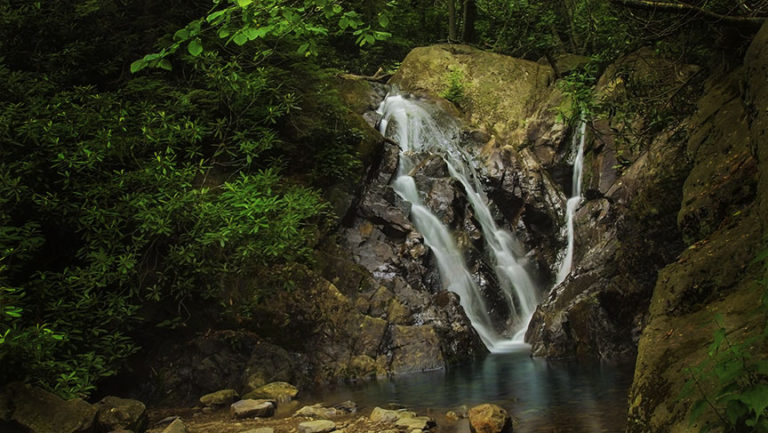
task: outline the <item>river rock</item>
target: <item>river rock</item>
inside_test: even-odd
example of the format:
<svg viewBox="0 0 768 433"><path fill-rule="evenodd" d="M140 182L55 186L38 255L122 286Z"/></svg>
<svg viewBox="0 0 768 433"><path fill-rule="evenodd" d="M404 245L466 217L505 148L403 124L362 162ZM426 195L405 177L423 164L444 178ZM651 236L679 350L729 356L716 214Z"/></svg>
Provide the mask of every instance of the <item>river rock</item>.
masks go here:
<svg viewBox="0 0 768 433"><path fill-rule="evenodd" d="M186 424L179 418L177 418L166 427L161 433L187 433L188 431Z"/></svg>
<svg viewBox="0 0 768 433"><path fill-rule="evenodd" d="M250 392L243 396L244 399L266 399L275 400L278 402L287 402L295 398L299 391L296 387L286 382L273 382L262 386Z"/></svg>
<svg viewBox="0 0 768 433"><path fill-rule="evenodd" d="M262 427L258 428L252 429L245 431L241 432L243 433L274 433L274 429L271 427Z"/></svg>
<svg viewBox="0 0 768 433"><path fill-rule="evenodd" d="M315 421L311 421L303 422L298 425L298 433L327 433L336 430L336 425L334 422L326 420L317 420Z"/></svg>
<svg viewBox="0 0 768 433"><path fill-rule="evenodd" d="M409 417L405 416L395 421L395 425L399 427L404 428L407 430L425 430L435 425L435 422L431 418L423 416L413 416Z"/></svg>
<svg viewBox="0 0 768 433"><path fill-rule="evenodd" d="M471 408L468 414L471 431L477 433L495 433L510 432L512 428L511 420L506 410L494 404L483 404Z"/></svg>
<svg viewBox="0 0 768 433"><path fill-rule="evenodd" d="M234 403L230 406L230 413L234 418L267 417L273 416L275 409L275 405L273 401L267 400L259 400L247 399L245 400L241 400Z"/></svg>
<svg viewBox="0 0 768 433"><path fill-rule="evenodd" d="M136 433L141 433L146 430L148 419L144 403L136 400L119 398L113 396L109 396L104 398L96 404L98 411L96 419L101 428L107 431L124 430L130 430Z"/></svg>
<svg viewBox="0 0 768 433"><path fill-rule="evenodd" d="M10 404L13 409L10 415L11 420L36 433L72 433L89 431L93 426L97 412L97 408L80 399L64 400L51 393L36 387L19 383L13 383L6 386L5 393Z"/></svg>
<svg viewBox="0 0 768 433"><path fill-rule="evenodd" d="M320 404L316 404L311 406L305 406L300 409L294 413L294 416L301 416L306 417L327 419L336 417L339 415L339 411L335 408L331 407L325 407Z"/></svg>
<svg viewBox="0 0 768 433"><path fill-rule="evenodd" d="M204 395L200 397L199 401L206 406L225 406L231 404L239 399L239 394L233 389L224 389L216 392Z"/></svg>
<svg viewBox="0 0 768 433"><path fill-rule="evenodd" d="M404 410L392 410L384 409L379 407L375 407L372 412L369 418L371 422L377 422L394 424L395 423L402 418L411 418L416 416L415 412Z"/></svg>
<svg viewBox="0 0 768 433"><path fill-rule="evenodd" d="M396 374L426 371L442 368L444 364L438 336L433 326L394 326L392 333L392 339L394 351L391 369Z"/></svg>

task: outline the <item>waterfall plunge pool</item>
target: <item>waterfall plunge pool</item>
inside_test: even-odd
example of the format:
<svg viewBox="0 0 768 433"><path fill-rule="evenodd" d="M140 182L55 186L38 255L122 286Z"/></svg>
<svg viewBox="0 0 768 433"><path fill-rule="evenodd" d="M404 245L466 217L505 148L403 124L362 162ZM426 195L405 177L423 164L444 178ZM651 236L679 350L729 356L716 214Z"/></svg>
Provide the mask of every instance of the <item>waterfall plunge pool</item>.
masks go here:
<svg viewBox="0 0 768 433"><path fill-rule="evenodd" d="M315 400L330 404L351 400L357 403L362 412L376 407L401 406L435 418L438 424L436 432L469 433L469 427L466 418L454 423L445 418L445 413L464 405L468 408L481 403L495 403L506 409L519 423L515 427L515 433L621 433L625 430L627 409L627 392L632 380L633 362L602 362L595 360L548 360L531 358L528 349L521 348L512 352L490 354L482 359L436 371L397 376L393 378L362 383L340 385L319 390L311 397Z"/></svg>

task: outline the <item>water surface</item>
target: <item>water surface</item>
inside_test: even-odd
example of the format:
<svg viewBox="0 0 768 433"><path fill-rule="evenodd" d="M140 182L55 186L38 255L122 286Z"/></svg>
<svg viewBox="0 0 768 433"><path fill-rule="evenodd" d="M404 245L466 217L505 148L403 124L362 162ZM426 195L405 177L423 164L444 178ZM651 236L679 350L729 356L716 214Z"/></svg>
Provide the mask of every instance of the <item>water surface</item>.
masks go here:
<svg viewBox="0 0 768 433"><path fill-rule="evenodd" d="M400 376L393 379L354 385L346 385L323 391L318 397L329 404L345 400L354 400L363 411L375 406L400 405L437 418L440 432L465 432L469 429L465 421L454 425L439 418L446 411L464 405L468 407L487 402L499 404L519 421L515 433L618 433L624 431L627 409L627 391L631 383L633 367L632 363L612 363L584 360L551 361L530 358L528 349L519 349L509 353L489 354L485 359L439 371Z"/></svg>

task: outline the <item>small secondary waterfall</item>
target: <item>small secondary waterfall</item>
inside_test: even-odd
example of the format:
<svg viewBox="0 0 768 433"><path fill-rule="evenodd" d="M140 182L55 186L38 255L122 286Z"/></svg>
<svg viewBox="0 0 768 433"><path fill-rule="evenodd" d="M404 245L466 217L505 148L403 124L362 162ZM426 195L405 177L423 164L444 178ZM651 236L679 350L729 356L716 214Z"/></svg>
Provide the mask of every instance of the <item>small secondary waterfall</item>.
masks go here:
<svg viewBox="0 0 768 433"><path fill-rule="evenodd" d="M393 188L405 200L411 203L411 219L436 257L443 287L459 295L463 307L482 340L491 351L497 352L521 344L528 323L536 307L538 290L521 262L525 252L511 233L498 227L493 219L484 190L466 152L461 148L459 143L460 127L455 121L444 116L434 116L429 112L437 108L397 95L386 97L378 110L382 117L380 128L382 134L391 138L400 145L400 163ZM499 285L514 319L514 338L505 337L495 330L489 314L489 309L477 283L467 267L463 253L458 247L448 227L424 204L411 174L421 161L431 154L437 154L445 161L451 177L462 184L486 243Z"/></svg>
<svg viewBox="0 0 768 433"><path fill-rule="evenodd" d="M564 281L571 271L572 267L574 248L574 216L576 209L581 201L581 187L583 172L584 149L586 126L586 122L582 120L576 134L573 137L573 146L576 150L576 154L573 165L572 186L572 196L567 200L566 215L567 243L566 253L562 260L557 273L555 285L557 285Z"/></svg>

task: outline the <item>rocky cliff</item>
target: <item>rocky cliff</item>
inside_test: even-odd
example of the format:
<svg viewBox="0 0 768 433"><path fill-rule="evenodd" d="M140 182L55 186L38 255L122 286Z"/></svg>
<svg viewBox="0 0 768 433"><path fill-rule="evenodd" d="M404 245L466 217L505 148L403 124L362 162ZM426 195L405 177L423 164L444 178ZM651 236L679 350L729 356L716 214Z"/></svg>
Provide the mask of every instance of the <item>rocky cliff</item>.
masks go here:
<svg viewBox="0 0 768 433"><path fill-rule="evenodd" d="M687 414L694 398L676 399L688 377L684 370L706 359L715 328L714 317L719 312L729 340L735 343L759 332L765 325L765 316L753 313L763 291L756 281L764 278L765 267L752 261L765 247L768 193L766 186L768 178L768 111L765 103L768 92L768 25L764 26L748 50L743 66L725 75L711 78L692 118L686 152L693 165L684 183L682 204L677 221L684 236L686 248L675 261L661 270L653 291L648 321L640 339L634 381L631 391L628 432L686 432L700 427L701 423L712 420L705 416L697 425L689 426ZM702 392L713 392L712 384L704 382Z"/></svg>

